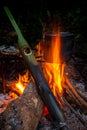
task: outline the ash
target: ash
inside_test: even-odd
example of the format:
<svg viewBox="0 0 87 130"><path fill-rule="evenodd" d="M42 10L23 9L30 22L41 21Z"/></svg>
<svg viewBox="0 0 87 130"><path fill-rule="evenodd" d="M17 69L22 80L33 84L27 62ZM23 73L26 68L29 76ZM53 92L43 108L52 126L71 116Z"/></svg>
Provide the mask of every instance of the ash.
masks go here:
<svg viewBox="0 0 87 130"><path fill-rule="evenodd" d="M64 111L65 118L67 125L67 129L70 130L87 130L87 128L82 121L81 122L78 118L71 110L68 106L64 106L63 109L63 113ZM37 130L60 130L59 125L56 121L53 121L49 114L48 115L41 117L41 118L38 125ZM0 94L0 112L1 114L4 110L5 111L6 108L9 103L14 100L12 97L7 94L3 95L5 94ZM73 107L76 107L76 110L79 116L80 115L87 123L87 114L81 113L80 109L75 106ZM72 106L74 105L73 103Z"/></svg>
<svg viewBox="0 0 87 130"><path fill-rule="evenodd" d="M64 107L63 111L64 109L64 113L67 126L67 130L87 130L87 127L83 124L85 123L81 123L83 122L79 120L77 116L76 118L76 115L71 111L69 107L65 106L67 107ZM52 121L49 116L49 115L46 116L41 118L41 119L38 126L37 130L60 130L60 128L57 122L56 121ZM84 114L79 112L79 109L77 109L78 115L79 113L81 117L82 116L83 119L87 122L87 115Z"/></svg>
<svg viewBox="0 0 87 130"><path fill-rule="evenodd" d="M1 93L0 96L0 114L6 110L4 109L6 109L8 104L12 101L14 100L14 98L8 94L5 94Z"/></svg>

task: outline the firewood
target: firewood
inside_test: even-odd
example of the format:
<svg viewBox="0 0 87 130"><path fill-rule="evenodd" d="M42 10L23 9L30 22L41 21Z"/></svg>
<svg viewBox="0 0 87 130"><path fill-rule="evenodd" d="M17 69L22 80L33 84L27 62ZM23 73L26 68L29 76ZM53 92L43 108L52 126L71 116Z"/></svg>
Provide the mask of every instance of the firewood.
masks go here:
<svg viewBox="0 0 87 130"><path fill-rule="evenodd" d="M76 89L77 93L87 102L87 95L86 95L82 92L80 90Z"/></svg>
<svg viewBox="0 0 87 130"><path fill-rule="evenodd" d="M87 127L86 119L85 121L84 118L78 113L76 111L68 102L63 96L63 103L68 106L71 110L82 123L86 129Z"/></svg>
<svg viewBox="0 0 87 130"><path fill-rule="evenodd" d="M14 130L12 129L21 130L36 130L38 124L43 112L43 109L44 105L37 91L34 81L30 81L30 82L24 92L20 97L13 101L9 104L8 105L6 109L0 116L0 130Z"/></svg>
<svg viewBox="0 0 87 130"><path fill-rule="evenodd" d="M74 95L68 86L66 84L66 92L69 96L71 101L75 103L75 104L79 104L80 106L80 101L79 103L78 99L76 99L75 95ZM68 97L68 99L69 99L69 98Z"/></svg>
<svg viewBox="0 0 87 130"><path fill-rule="evenodd" d="M70 82L68 77L66 75L65 79L66 83L70 89L70 90L75 97L75 100L78 100L78 104L81 108L85 110L86 113L87 111L87 102L78 94L76 90Z"/></svg>

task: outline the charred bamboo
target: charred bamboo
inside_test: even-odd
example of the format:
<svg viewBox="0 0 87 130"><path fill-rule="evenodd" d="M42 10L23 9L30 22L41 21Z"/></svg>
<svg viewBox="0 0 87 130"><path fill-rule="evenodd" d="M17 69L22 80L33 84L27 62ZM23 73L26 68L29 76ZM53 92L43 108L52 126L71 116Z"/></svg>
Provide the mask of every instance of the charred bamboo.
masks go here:
<svg viewBox="0 0 87 130"><path fill-rule="evenodd" d="M57 120L60 126L60 128L64 128L65 130L66 125L64 117L60 108L60 106L57 101L55 97L51 91L47 82L39 65L38 66L38 62L37 62L33 53L28 43L23 36L20 30L13 17L10 11L7 7L4 7L5 11L13 26L18 36L18 45L24 59L26 63L28 68L32 75L35 81L37 86L38 92L40 95L43 101L47 107L50 113L50 114L53 118L53 119Z"/></svg>

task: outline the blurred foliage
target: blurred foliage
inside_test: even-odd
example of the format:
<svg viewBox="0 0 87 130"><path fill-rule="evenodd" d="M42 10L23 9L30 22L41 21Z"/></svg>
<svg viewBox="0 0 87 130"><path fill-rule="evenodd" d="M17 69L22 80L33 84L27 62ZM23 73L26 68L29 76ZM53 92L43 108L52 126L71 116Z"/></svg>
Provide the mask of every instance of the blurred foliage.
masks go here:
<svg viewBox="0 0 87 130"><path fill-rule="evenodd" d="M34 0L30 1L24 1L22 2L22 6L17 6L17 1L13 0L15 1L11 2L11 0L10 0L9 5L10 8L14 17L18 24L24 36L31 46L32 48L42 39L44 30L44 27L48 29L53 25L51 24L57 23L55 24L61 26L61 31L66 31L73 32L75 35L76 42L76 46L79 50L86 51L87 49L87 35L86 31L87 25L86 6L81 7L77 6L77 7L74 8L74 5L72 8L68 7L68 8L61 3L61 8L60 5L56 5L56 10L54 5L53 11L51 8L49 4L50 1L43 0L35 1ZM12 31L12 28L10 23L9 20L5 19L8 17L4 14L3 15L4 10L0 12L0 18L2 13L2 15L1 22L5 24L0 25L3 30L7 29L11 31ZM48 5L47 7L47 3L48 1ZM4 23L3 21L4 18ZM1 32L0 35L2 32L1 30ZM77 4L78 5L78 1ZM7 39L9 39L8 37ZM54 1L53 2L54 4ZM14 2L14 5L13 3ZM12 5L13 4L13 7ZM3 34L4 36L4 33ZM6 33L5 34L6 36ZM9 40L8 41L9 43Z"/></svg>
<svg viewBox="0 0 87 130"><path fill-rule="evenodd" d="M81 8L77 8L68 12L66 13L68 14L63 15L62 18L62 23L66 31L73 32L75 34L76 44L76 50L80 52L86 53L87 55L87 50L86 52L87 48L87 32L86 34L87 28L87 22L86 11L85 13L82 9L81 11Z"/></svg>

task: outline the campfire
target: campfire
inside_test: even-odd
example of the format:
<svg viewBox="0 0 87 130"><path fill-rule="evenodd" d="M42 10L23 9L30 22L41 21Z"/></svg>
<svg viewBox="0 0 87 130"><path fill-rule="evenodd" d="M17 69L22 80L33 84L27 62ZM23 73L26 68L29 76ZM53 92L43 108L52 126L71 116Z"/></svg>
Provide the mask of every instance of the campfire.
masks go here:
<svg viewBox="0 0 87 130"><path fill-rule="evenodd" d="M44 117L48 123L47 117L49 117L52 124L50 126L49 130L59 129L63 128L65 130L67 125L68 130L69 128L69 121L67 118L68 109L72 111L81 123L81 130L86 130L87 126L86 121L87 123L87 116L82 116L81 114L76 111L76 109L78 109L84 113L84 115L87 113L87 96L84 95L81 91L81 90L76 88L76 84L74 82L74 77L72 80L72 70L75 73L74 67L71 67L71 63L75 62L74 61L73 59L70 60L72 53L73 44L73 40L71 38L73 35L67 32L60 32L60 30L58 30L55 35L52 31L50 34L45 34L45 36L36 47L37 51L36 53L32 54L33 51L30 48L27 44L18 48L21 48L22 56L20 56L20 51L19 54L14 61L12 58L12 63L16 64L15 60L16 61L21 58L23 63L24 61L22 58L26 59L25 61L29 61L28 66L29 67L24 67L26 71L22 75L18 73L16 79L17 80L9 81L5 79L5 74L1 78L2 86L3 84L4 93L3 97L5 97L8 101L6 102L4 101L1 106L1 111L0 122L2 121L0 128L2 130L3 128L7 130L17 129L26 130L42 130L40 125ZM5 52L4 48L1 52L1 56L3 62L5 56L8 57L16 57L8 53L5 53ZM7 61L4 61L4 66L6 65ZM47 83L46 85L45 82L44 77L45 77ZM19 41L24 41L25 44L25 39L23 39ZM39 72L40 70L38 66L40 66L41 70L41 72ZM76 130L80 128L77 128L77 129L73 128L72 130ZM37 62L33 59L36 58ZM44 83L46 88L43 87ZM67 39L67 35L69 38L71 39ZM0 66L3 66L3 64L0 64ZM49 85L49 89L47 86L47 84ZM17 62L19 65L20 61L18 62ZM2 76L3 74L4 70L3 72L2 70ZM15 71L16 69L16 65L15 66ZM57 108L57 112L55 111ZM46 89L47 91L43 90ZM17 26L16 29L18 29ZM64 115L62 113L63 111ZM66 119L67 121L64 120ZM68 125L67 123L68 120Z"/></svg>
<svg viewBox="0 0 87 130"><path fill-rule="evenodd" d="M86 108L86 103L80 92L80 91L75 90L75 88L70 81L68 72L65 71L68 69L66 69L68 65L62 60L60 55L61 53L61 44L62 44L61 40L61 36L60 33L59 35L60 31L57 36L56 34L55 39L50 43L49 51L48 52L48 56L46 52L47 57L45 59L44 52L42 56L42 49L43 49L43 53L46 49L43 44L45 43L41 41L37 46L36 58L40 65L48 83L50 87L50 88L55 96L60 105L62 111L66 103L69 106L76 115L82 123L83 123L87 122L79 116L78 115L73 108L67 101L67 96L71 99L73 104L74 103L82 109L84 104L84 107ZM11 81L6 81L6 85L5 90L7 86L8 89L9 87L9 96L8 96L4 98L7 98L8 102L4 102L6 101L2 102L5 103L5 107L3 108L2 106L1 111L1 113L5 111L7 107L8 105L9 107L9 103L23 95L24 91L27 87L30 82L31 78L30 73L27 69L23 75L19 74L18 75L17 80ZM44 107L44 111L43 115L46 116L50 113L48 111L45 105ZM38 57L40 57L39 61L38 58ZM50 58L50 54L51 52L51 56ZM59 51L58 52L58 53L55 52ZM42 48L44 47L44 49ZM5 54L5 51L4 52ZM9 58L9 55L8 56ZM77 93L78 92L80 93Z"/></svg>

